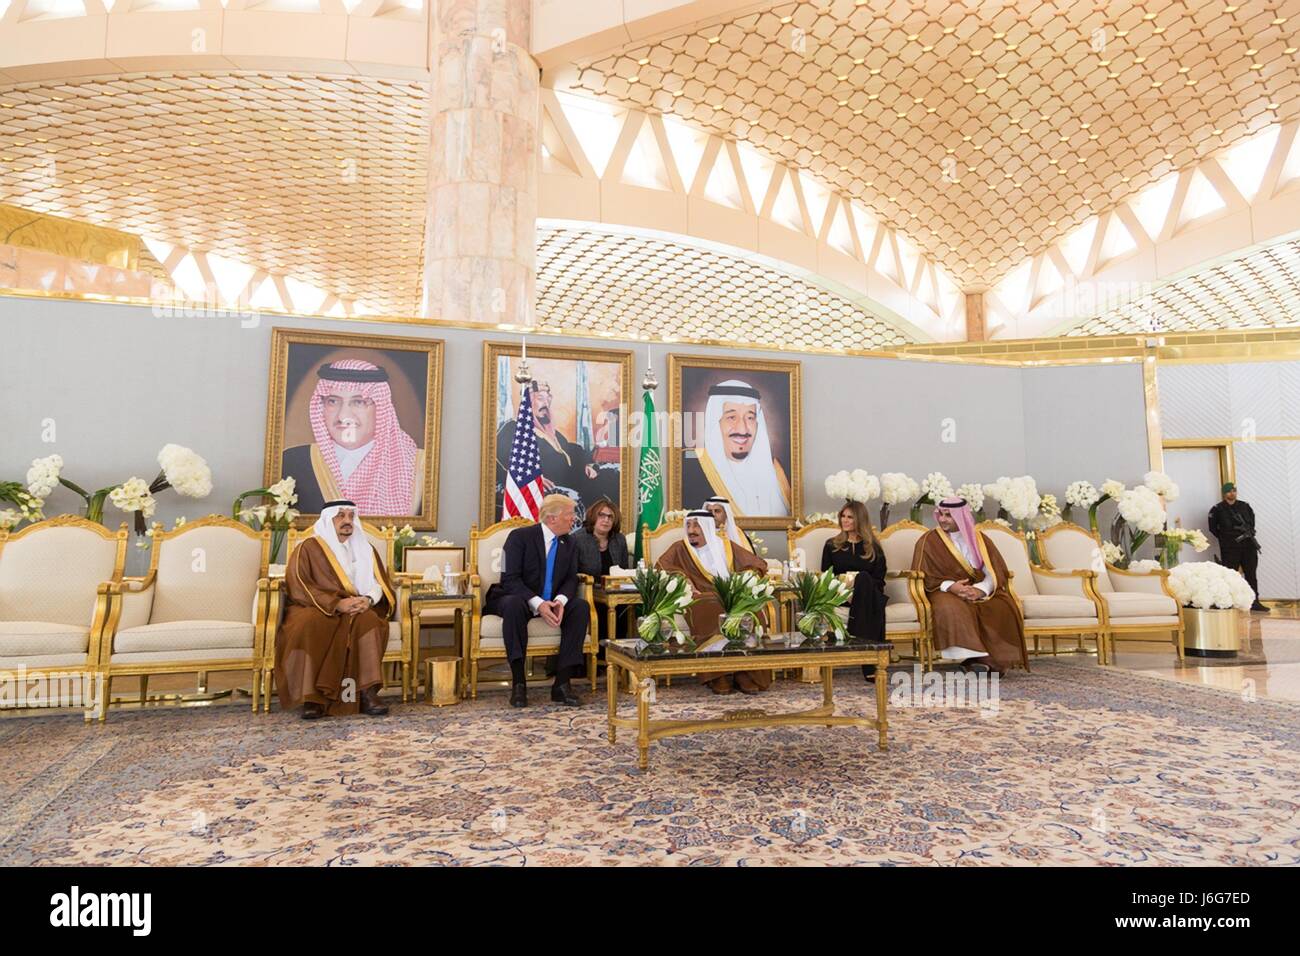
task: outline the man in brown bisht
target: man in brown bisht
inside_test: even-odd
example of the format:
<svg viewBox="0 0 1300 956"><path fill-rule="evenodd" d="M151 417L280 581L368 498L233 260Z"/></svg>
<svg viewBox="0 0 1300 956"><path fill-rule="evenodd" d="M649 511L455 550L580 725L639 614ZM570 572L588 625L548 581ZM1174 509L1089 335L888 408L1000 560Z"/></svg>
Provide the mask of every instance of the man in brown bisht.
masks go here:
<svg viewBox="0 0 1300 956"><path fill-rule="evenodd" d="M301 543L289 558L285 578L288 607L277 636L275 676L282 708L290 709L303 704L303 719L358 713L382 717L389 709L377 699L382 682L382 659L389 633L388 619L395 604L392 587L378 554L357 527L356 507L351 500L327 501L314 528L314 535Z"/></svg>
<svg viewBox="0 0 1300 956"><path fill-rule="evenodd" d="M723 612L714 584L714 579L749 570L764 578L768 575L766 562L749 551L718 535L713 514L709 510L689 511L685 518L686 540L674 543L656 562L657 569L685 575L697 599L686 611L692 637L697 643L719 633L719 617ZM771 670L762 670L719 675L703 680L717 694L730 694L737 686L743 693L752 694L767 689L771 682Z"/></svg>
<svg viewBox="0 0 1300 956"><path fill-rule="evenodd" d="M971 510L965 499L945 499L935 504L936 527L917 540L912 567L924 574L924 586L933 611L934 643L942 659L961 664L967 671L1002 673L1018 663L1028 669L1022 613L1007 587L1008 573L1004 561L989 540L976 530Z"/></svg>

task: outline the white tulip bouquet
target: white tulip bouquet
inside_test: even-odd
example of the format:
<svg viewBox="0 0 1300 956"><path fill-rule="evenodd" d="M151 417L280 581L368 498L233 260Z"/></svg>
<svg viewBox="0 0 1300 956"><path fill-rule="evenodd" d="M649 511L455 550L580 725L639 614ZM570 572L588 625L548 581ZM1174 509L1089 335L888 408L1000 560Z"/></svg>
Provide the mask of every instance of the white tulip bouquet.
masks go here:
<svg viewBox="0 0 1300 956"><path fill-rule="evenodd" d="M632 580L640 598L641 614L637 623L638 634L645 641L652 644L661 643L666 639L665 630L671 629L671 639L678 643L686 643L682 632L676 625L676 617L696 602L690 583L683 575L652 568L638 570Z"/></svg>
<svg viewBox="0 0 1300 956"><path fill-rule="evenodd" d="M837 640L842 641L847 633L845 625L835 610L848 601L853 590L834 575L830 568L820 573L804 572L792 577L792 581L798 592L802 612L796 624L798 631L809 637L820 637L828 631L833 632Z"/></svg>
<svg viewBox="0 0 1300 956"><path fill-rule="evenodd" d="M724 612L720 626L721 633L732 641L742 639L748 627L755 626L761 634L761 627L758 623L758 615L773 598L775 591L773 585L766 579L749 570L738 574L733 574L726 578L716 578L714 584L718 598Z"/></svg>

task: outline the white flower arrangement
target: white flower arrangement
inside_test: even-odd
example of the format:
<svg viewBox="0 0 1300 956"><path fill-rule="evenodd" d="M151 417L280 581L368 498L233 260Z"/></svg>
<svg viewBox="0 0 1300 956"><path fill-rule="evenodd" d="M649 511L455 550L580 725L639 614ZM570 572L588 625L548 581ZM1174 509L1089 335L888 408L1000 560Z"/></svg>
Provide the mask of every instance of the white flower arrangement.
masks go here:
<svg viewBox="0 0 1300 956"><path fill-rule="evenodd" d="M669 525L680 521L684 521L687 511L684 509L677 509L664 512L661 518L661 525Z"/></svg>
<svg viewBox="0 0 1300 956"><path fill-rule="evenodd" d="M418 538L420 546L429 547L453 547L455 543L449 540L444 540L432 535L423 535Z"/></svg>
<svg viewBox="0 0 1300 956"><path fill-rule="evenodd" d="M1012 525L1010 521L1004 518L994 518L994 523L998 524L1010 529L1014 530Z"/></svg>
<svg viewBox="0 0 1300 956"><path fill-rule="evenodd" d="M971 509L976 512L982 511L984 505L985 497L982 485L976 481L960 485L955 492L956 496L967 501Z"/></svg>
<svg viewBox="0 0 1300 956"><path fill-rule="evenodd" d="M1159 494L1146 485L1139 485L1122 493L1118 499L1119 515L1132 527L1147 535L1160 533L1165 527L1165 514Z"/></svg>
<svg viewBox="0 0 1300 956"><path fill-rule="evenodd" d="M1035 480L1030 476L1021 476L1016 478L999 478L995 486L995 498L1013 521L1027 521L1038 514L1042 499L1037 490Z"/></svg>
<svg viewBox="0 0 1300 956"><path fill-rule="evenodd" d="M1085 480L1080 480L1071 483L1067 488L1064 496L1067 505L1073 507L1088 508L1099 500L1101 496L1097 489L1089 482Z"/></svg>
<svg viewBox="0 0 1300 956"><path fill-rule="evenodd" d="M157 503L146 482L139 477L131 477L126 482L110 491L108 497L112 504L126 513L138 513L145 519L152 518L156 510Z"/></svg>
<svg viewBox="0 0 1300 956"><path fill-rule="evenodd" d="M1196 552L1203 552L1208 549L1209 543L1204 533L1197 529L1174 528L1165 531L1165 538L1167 542L1176 542L1180 545L1185 544L1190 544Z"/></svg>
<svg viewBox="0 0 1300 956"><path fill-rule="evenodd" d="M1157 471L1149 471L1144 476L1143 485L1153 491L1167 502L1172 502L1178 498L1180 491L1178 486L1167 474Z"/></svg>
<svg viewBox="0 0 1300 956"><path fill-rule="evenodd" d="M26 475L27 487L31 496L42 501L48 497L58 485L60 475L64 462L60 455L55 454L42 458L34 459Z"/></svg>
<svg viewBox="0 0 1300 956"><path fill-rule="evenodd" d="M1114 479L1107 479L1101 487L1101 492L1102 496L1117 500L1126 490L1124 483Z"/></svg>
<svg viewBox="0 0 1300 956"><path fill-rule="evenodd" d="M838 518L837 514L828 512L820 512L807 515L798 523L800 527L807 526L822 521L829 521L833 523L838 523Z"/></svg>
<svg viewBox="0 0 1300 956"><path fill-rule="evenodd" d="M194 498L205 498L212 492L211 470L204 458L188 448L174 444L166 444L159 452L157 458L167 485L171 486L182 496Z"/></svg>
<svg viewBox="0 0 1300 956"><path fill-rule="evenodd" d="M880 496L881 484L879 479L862 469L856 469L851 472L843 470L827 477L824 484L827 495L833 498L865 503Z"/></svg>
<svg viewBox="0 0 1300 956"><path fill-rule="evenodd" d="M0 509L0 531L9 531L19 523L23 518L16 509Z"/></svg>
<svg viewBox="0 0 1300 956"><path fill-rule="evenodd" d="M930 501L936 503L943 498L953 495L953 486L946 476L938 472L928 473L920 484L920 490L923 498L928 497Z"/></svg>
<svg viewBox="0 0 1300 956"><path fill-rule="evenodd" d="M1155 571L1160 569L1160 563L1154 559L1139 559L1130 563L1127 570L1135 572L1144 573Z"/></svg>
<svg viewBox="0 0 1300 956"><path fill-rule="evenodd" d="M1104 560L1107 564L1117 565L1121 565L1125 558L1122 548L1116 543L1109 541L1102 542L1102 552Z"/></svg>
<svg viewBox="0 0 1300 956"><path fill-rule="evenodd" d="M884 473L880 476L881 492L884 503L892 505L908 501L919 496L920 492L920 486L916 481L903 473Z"/></svg>
<svg viewBox="0 0 1300 956"><path fill-rule="evenodd" d="M1182 606L1204 609L1216 609L1249 608L1255 600L1254 592L1238 572L1213 562L1203 561L1178 565L1170 571L1168 581L1170 590Z"/></svg>

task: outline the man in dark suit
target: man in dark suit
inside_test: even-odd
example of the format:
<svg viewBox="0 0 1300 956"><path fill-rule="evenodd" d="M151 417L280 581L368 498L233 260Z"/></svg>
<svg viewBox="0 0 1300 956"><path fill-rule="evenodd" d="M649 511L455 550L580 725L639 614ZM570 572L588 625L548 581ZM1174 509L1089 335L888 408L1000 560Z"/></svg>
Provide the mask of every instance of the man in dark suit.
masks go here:
<svg viewBox="0 0 1300 956"><path fill-rule="evenodd" d="M548 495L542 500L538 524L516 529L507 536L504 549L501 580L490 588L484 601L484 614L501 616L503 637L512 675L511 707L527 706L525 671L529 622L536 616L562 633L551 700L570 706L579 706L583 703L570 686L570 679L583 671L583 648L589 628L590 609L585 599L578 596L577 549L567 534L575 522L575 503L565 495Z"/></svg>
<svg viewBox="0 0 1300 956"><path fill-rule="evenodd" d="M1256 537L1254 510L1245 502L1239 499L1235 483L1227 482L1222 485L1223 499L1210 510L1208 520L1209 530L1219 541L1221 554L1220 563L1240 572L1255 593L1255 598L1250 610L1256 613L1269 613L1269 608L1260 602L1257 578L1258 555L1261 549Z"/></svg>

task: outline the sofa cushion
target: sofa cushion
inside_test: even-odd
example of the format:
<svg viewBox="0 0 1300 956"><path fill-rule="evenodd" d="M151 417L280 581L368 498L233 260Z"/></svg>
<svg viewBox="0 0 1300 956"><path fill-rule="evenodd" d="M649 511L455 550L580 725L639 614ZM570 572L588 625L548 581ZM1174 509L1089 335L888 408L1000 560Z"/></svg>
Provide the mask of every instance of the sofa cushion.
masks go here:
<svg viewBox="0 0 1300 956"><path fill-rule="evenodd" d="M534 616L529 621L527 631L530 643L536 638L554 638L557 644L561 633L559 628L553 627L547 623L539 616ZM502 618L496 615L484 614L482 618L480 633L482 639L492 638L501 641L503 633Z"/></svg>
<svg viewBox="0 0 1300 956"><path fill-rule="evenodd" d="M30 621L0 621L0 657L10 657L79 654L83 656L87 653L89 642L89 628L64 624Z"/></svg>
<svg viewBox="0 0 1300 956"><path fill-rule="evenodd" d="M113 652L110 661L114 667L126 667L142 664L163 664L187 661L196 661L200 662L222 660L252 662L254 650L250 647L229 647L227 648L208 648L127 653Z"/></svg>
<svg viewBox="0 0 1300 956"><path fill-rule="evenodd" d="M1162 594L1111 591L1102 594L1102 598L1107 602L1108 612L1112 620L1119 618L1148 617L1176 617L1178 612L1176 602L1171 598Z"/></svg>
<svg viewBox="0 0 1300 956"><path fill-rule="evenodd" d="M1025 619L1096 618L1096 607L1091 600L1083 597L1064 595L1038 594L1021 594Z"/></svg>
<svg viewBox="0 0 1300 956"><path fill-rule="evenodd" d="M149 624L118 632L114 641L113 654L122 654L240 648L253 648L254 628L252 624L223 620L189 620Z"/></svg>

